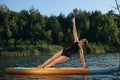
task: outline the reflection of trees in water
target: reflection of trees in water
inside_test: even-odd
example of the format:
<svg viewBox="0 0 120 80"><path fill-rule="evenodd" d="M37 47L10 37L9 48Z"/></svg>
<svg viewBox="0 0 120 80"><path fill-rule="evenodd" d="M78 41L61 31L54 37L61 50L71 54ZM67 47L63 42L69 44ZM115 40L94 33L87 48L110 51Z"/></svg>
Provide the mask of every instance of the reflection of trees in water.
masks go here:
<svg viewBox="0 0 120 80"><path fill-rule="evenodd" d="M85 79L81 77L83 76L78 75L74 76L76 75L71 76L73 75L23 75L19 76L15 75L16 76L11 75L13 76L7 76L6 80L30 80L28 79L33 80L85 80Z"/></svg>
<svg viewBox="0 0 120 80"><path fill-rule="evenodd" d="M86 76L82 75L14 75L10 76L6 76L6 79L4 80L120 80L120 77L118 76L111 77L110 75L84 75Z"/></svg>

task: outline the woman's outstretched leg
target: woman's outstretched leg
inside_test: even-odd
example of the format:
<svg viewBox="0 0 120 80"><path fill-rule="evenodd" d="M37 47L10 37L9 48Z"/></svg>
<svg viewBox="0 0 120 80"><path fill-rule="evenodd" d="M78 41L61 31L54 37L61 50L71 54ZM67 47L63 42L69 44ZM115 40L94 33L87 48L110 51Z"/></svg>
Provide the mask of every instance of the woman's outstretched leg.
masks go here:
<svg viewBox="0 0 120 80"><path fill-rule="evenodd" d="M53 61L57 58L61 56L63 50L61 50L59 51L46 61L41 65L37 66L37 68L43 68L47 65Z"/></svg>
<svg viewBox="0 0 120 80"><path fill-rule="evenodd" d="M56 65L55 64L67 61L69 58L65 56L61 56L57 58L56 59L45 66L43 67L46 68Z"/></svg>

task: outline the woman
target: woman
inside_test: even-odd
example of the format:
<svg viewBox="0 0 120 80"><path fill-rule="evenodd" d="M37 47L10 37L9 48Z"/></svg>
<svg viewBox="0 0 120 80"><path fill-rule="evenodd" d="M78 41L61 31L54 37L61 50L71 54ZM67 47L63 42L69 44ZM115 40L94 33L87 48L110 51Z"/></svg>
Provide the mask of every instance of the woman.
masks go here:
<svg viewBox="0 0 120 80"><path fill-rule="evenodd" d="M88 44L88 41L85 39L78 40L80 39L78 39L76 27L75 22L75 18L72 19L73 26L73 30L74 42L72 44L65 48L59 51L46 61L41 65L40 65L36 68L47 68L52 66L58 63L64 62L68 60L72 54L76 54L74 53L79 52L80 56L80 58L82 62L83 67L86 68L86 65L83 52L82 46L84 46Z"/></svg>

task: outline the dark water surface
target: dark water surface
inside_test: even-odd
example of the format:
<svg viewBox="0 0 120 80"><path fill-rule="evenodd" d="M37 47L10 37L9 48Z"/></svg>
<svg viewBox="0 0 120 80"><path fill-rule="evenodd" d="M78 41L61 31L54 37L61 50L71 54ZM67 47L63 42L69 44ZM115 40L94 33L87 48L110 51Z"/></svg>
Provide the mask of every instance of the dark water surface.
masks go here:
<svg viewBox="0 0 120 80"><path fill-rule="evenodd" d="M40 64L41 64L50 57L52 56L26 56L24 57L0 57L0 80L86 80L84 79L89 80L120 80L120 79L119 75L84 75L86 76L78 75L6 75L4 71L5 68L12 67L35 67ZM118 66L119 64L119 58L120 54L118 53L108 53L104 54L86 54L85 57L87 66L91 68L92 67L105 67ZM73 56L66 62L55 65L54 67L82 67L81 60L80 62L79 55L75 55Z"/></svg>

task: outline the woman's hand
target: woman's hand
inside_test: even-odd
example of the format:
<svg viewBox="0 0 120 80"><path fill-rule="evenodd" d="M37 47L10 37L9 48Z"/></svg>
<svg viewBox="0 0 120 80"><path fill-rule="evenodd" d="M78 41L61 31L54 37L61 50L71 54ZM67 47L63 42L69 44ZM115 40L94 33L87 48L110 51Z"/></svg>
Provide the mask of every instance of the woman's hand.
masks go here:
<svg viewBox="0 0 120 80"><path fill-rule="evenodd" d="M75 17L72 18L72 23L75 23Z"/></svg>

